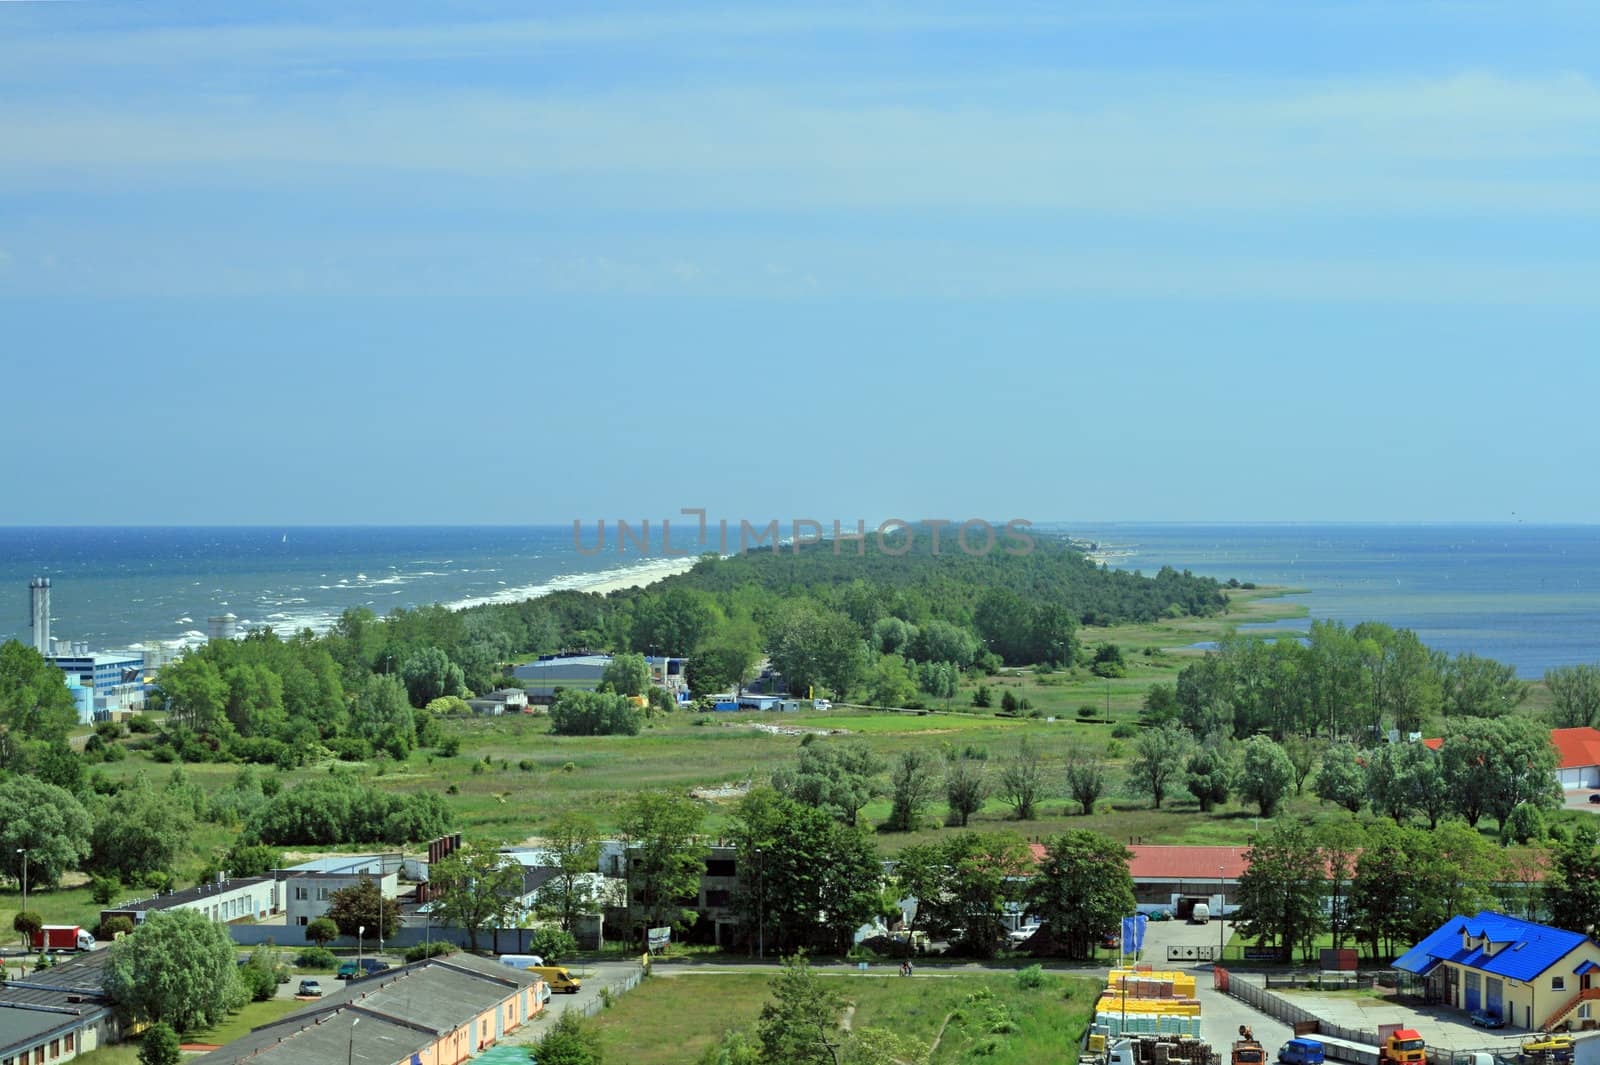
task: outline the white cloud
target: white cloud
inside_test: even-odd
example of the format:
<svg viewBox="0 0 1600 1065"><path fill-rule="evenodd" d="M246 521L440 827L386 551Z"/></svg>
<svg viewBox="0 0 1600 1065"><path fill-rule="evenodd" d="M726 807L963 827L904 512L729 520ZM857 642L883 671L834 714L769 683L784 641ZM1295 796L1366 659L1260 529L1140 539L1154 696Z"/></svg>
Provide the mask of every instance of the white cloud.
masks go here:
<svg viewBox="0 0 1600 1065"><path fill-rule="evenodd" d="M564 96L483 92L403 97L349 93L273 99L211 98L80 105L0 104L0 126L8 130L0 182L25 187L61 178L112 183L147 177L211 184L314 185L334 174L361 174L363 180L453 179L530 182L561 205L759 209L992 208L1140 211L1343 209L1382 212L1583 212L1600 209L1600 186L1585 165L1600 136L1600 91L1584 76L1513 77L1478 73L1433 79L1228 85L1193 80L1157 91L1089 79L1057 81L1054 97L1042 100L1008 88L1004 98L954 105L934 98L880 103L758 86ZM980 85L956 98L984 100Z"/></svg>

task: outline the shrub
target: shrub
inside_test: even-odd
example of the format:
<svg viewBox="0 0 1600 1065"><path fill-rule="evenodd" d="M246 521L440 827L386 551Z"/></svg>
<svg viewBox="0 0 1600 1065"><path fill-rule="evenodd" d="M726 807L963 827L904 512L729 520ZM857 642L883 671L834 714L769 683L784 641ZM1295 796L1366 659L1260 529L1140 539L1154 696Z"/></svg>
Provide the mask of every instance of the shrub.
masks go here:
<svg viewBox="0 0 1600 1065"><path fill-rule="evenodd" d="M1042 966L1037 963L1020 970L1016 974L1016 981L1020 990L1035 990L1044 986L1045 978Z"/></svg>
<svg viewBox="0 0 1600 1065"><path fill-rule="evenodd" d="M155 723L142 715L135 715L128 720L127 725L129 733L142 734L155 733Z"/></svg>
<svg viewBox="0 0 1600 1065"><path fill-rule="evenodd" d="M440 756L453 757L459 754L461 746L460 736L450 735L444 737L437 745L435 749Z"/></svg>
<svg viewBox="0 0 1600 1065"><path fill-rule="evenodd" d="M103 921L97 933L97 938L103 941L114 940L119 933L126 934L133 931L133 923L131 919L125 916L114 916Z"/></svg>
<svg viewBox="0 0 1600 1065"><path fill-rule="evenodd" d="M1077 716L1082 719L1090 719L1094 717L1097 711L1096 707L1092 704L1085 703L1080 705L1077 711Z"/></svg>
<svg viewBox="0 0 1600 1065"><path fill-rule="evenodd" d="M178 1035L172 1027L164 1022L158 1022L144 1032L137 1055L140 1065L179 1065L182 1057Z"/></svg>
<svg viewBox="0 0 1600 1065"><path fill-rule="evenodd" d="M339 937L336 923L330 918L323 916L311 921L306 927L305 938L319 947L325 947Z"/></svg>
<svg viewBox="0 0 1600 1065"><path fill-rule="evenodd" d="M550 927L542 927L535 930L529 940L529 952L544 957L546 964L558 964L561 958L568 957L576 951L577 943L572 934L558 928Z"/></svg>
<svg viewBox="0 0 1600 1065"><path fill-rule="evenodd" d="M1122 722L1114 727L1111 734L1113 738L1120 739L1128 739L1137 735L1138 730L1133 724L1126 722Z"/></svg>
<svg viewBox="0 0 1600 1065"><path fill-rule="evenodd" d="M454 944L444 941L431 941L411 947L404 952L404 960L409 963L423 960L452 953L457 949Z"/></svg>
<svg viewBox="0 0 1600 1065"><path fill-rule="evenodd" d="M603 735L637 735L642 725L640 710L627 697L610 693L574 691L563 691L550 707L551 733L558 735L586 736Z"/></svg>
<svg viewBox="0 0 1600 1065"><path fill-rule="evenodd" d="M526 759L521 759L518 764L519 769L524 772L530 772L535 768L535 764L532 760Z"/></svg>
<svg viewBox="0 0 1600 1065"><path fill-rule="evenodd" d="M296 966L303 969L322 970L335 970L338 965L338 958L330 951L321 946L305 948L297 954L294 960Z"/></svg>

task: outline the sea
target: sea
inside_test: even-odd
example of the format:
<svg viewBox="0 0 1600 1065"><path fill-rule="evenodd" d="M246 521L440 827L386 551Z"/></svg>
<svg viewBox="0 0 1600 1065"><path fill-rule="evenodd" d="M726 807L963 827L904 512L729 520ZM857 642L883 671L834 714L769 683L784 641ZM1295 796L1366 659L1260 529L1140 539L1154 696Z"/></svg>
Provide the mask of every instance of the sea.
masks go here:
<svg viewBox="0 0 1600 1065"><path fill-rule="evenodd" d="M598 587L621 576L654 576L664 560L617 552L581 553L571 527L0 528L0 638L28 639L28 578L52 578L53 634L103 650L155 644L178 646L204 640L207 616L233 612L241 629L269 625L281 632L325 629L347 606L366 606L381 614L395 607L510 602L560 588ZM1153 573L1164 564L1216 577L1306 589L1299 597L1315 619L1378 620L1416 630L1425 643L1452 652L1473 652L1513 664L1523 677L1537 678L1550 666L1600 661L1600 526L1068 523L1042 526L1086 542L1110 566ZM583 546L595 550L593 527L585 527Z"/></svg>

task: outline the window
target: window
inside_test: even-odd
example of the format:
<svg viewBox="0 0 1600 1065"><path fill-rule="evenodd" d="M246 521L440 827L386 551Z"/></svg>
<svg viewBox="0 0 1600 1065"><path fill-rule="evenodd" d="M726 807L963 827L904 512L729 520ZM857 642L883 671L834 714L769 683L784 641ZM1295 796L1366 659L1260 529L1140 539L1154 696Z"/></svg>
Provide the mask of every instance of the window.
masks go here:
<svg viewBox="0 0 1600 1065"><path fill-rule="evenodd" d="M1578 1010L1578 1019L1585 1020L1591 1019L1591 1003L1583 1003Z"/></svg>
<svg viewBox="0 0 1600 1065"><path fill-rule="evenodd" d="M1564 976L1553 976L1551 982L1551 989L1554 991L1561 991L1565 990L1565 980Z"/></svg>
<svg viewBox="0 0 1600 1065"><path fill-rule="evenodd" d="M59 1056L60 1052L60 1039L55 1039L50 1042L49 1049L49 1059L53 1060Z"/></svg>
<svg viewBox="0 0 1600 1065"><path fill-rule="evenodd" d="M298 901L305 901L309 899L308 889L303 886L296 886L294 898Z"/></svg>
<svg viewBox="0 0 1600 1065"><path fill-rule="evenodd" d="M75 1038L73 1033L68 1033L64 1038L64 1050L70 1053L74 1050L74 1040Z"/></svg>

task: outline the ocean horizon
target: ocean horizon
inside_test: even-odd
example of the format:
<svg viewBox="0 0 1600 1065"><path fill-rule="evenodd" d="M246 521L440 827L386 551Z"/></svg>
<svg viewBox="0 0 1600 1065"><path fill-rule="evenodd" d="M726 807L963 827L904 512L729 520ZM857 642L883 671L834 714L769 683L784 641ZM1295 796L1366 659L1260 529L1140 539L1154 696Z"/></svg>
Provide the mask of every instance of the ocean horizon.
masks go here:
<svg viewBox="0 0 1600 1065"><path fill-rule="evenodd" d="M625 574L648 580L665 559L617 551L613 536L603 552L578 551L570 525L283 526L142 526L0 527L0 638L28 639L28 579L52 578L53 635L108 649L150 644L193 644L203 640L206 616L232 612L242 629L270 625L277 631L324 630L346 608L365 605L380 615L398 607L514 601L560 589L602 586ZM1514 664L1522 677L1535 678L1552 666L1600 660L1600 526L1460 523L1386 523L1052 522L1035 528L1093 543L1096 556L1115 567L1152 572L1166 564L1216 578L1297 587L1312 617L1354 622L1375 620L1414 629L1427 644L1453 653L1470 651ZM593 522L584 525L584 544L593 551Z"/></svg>

